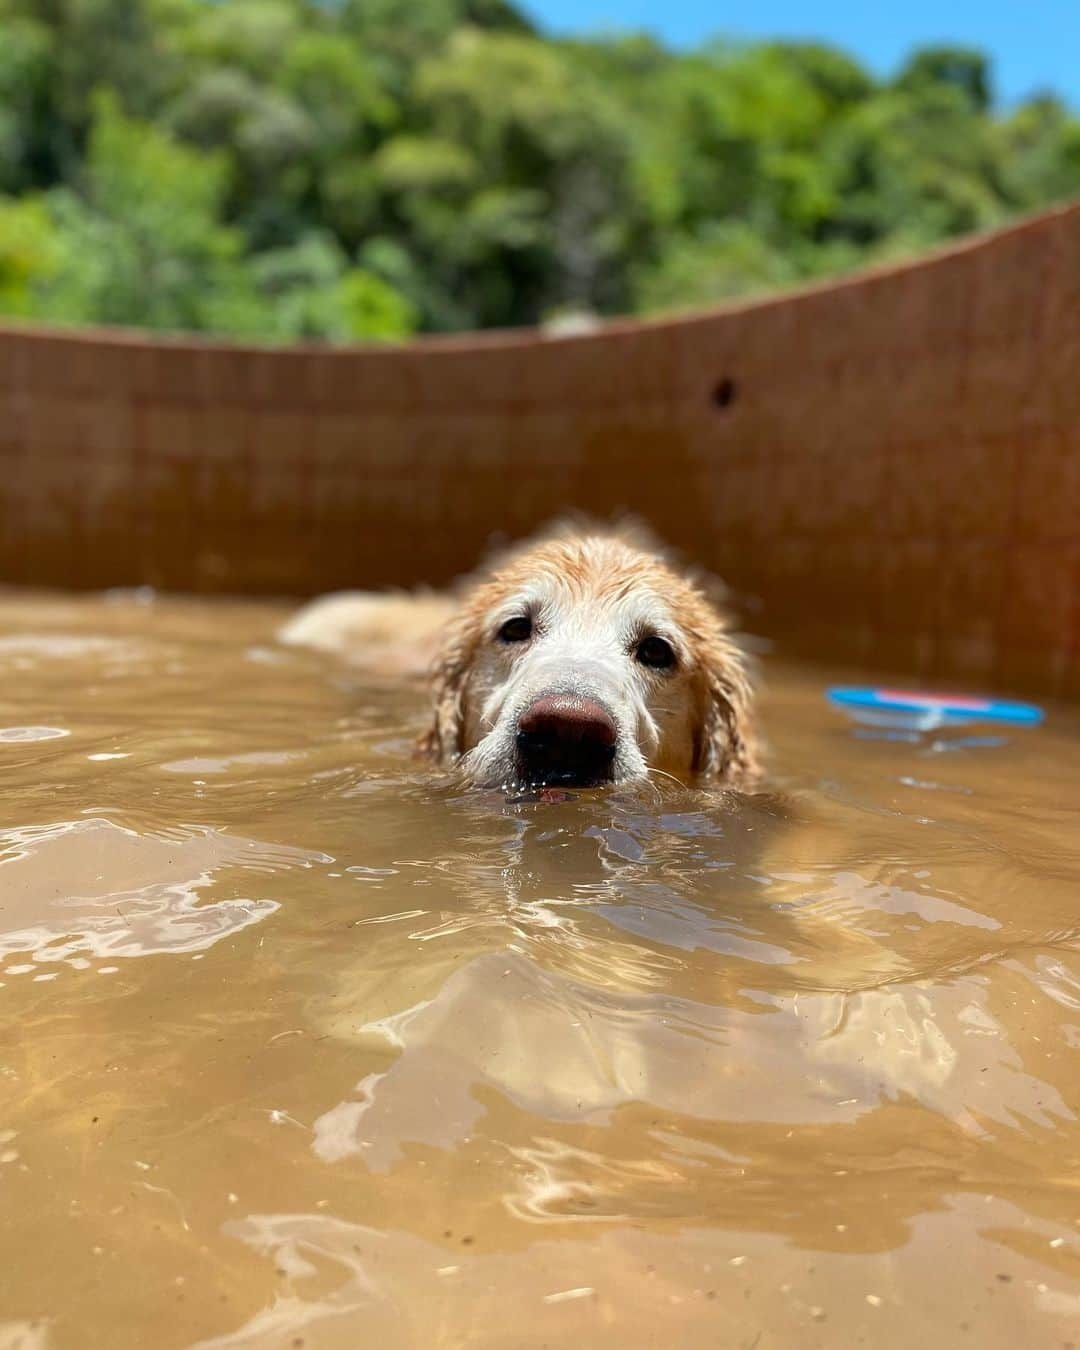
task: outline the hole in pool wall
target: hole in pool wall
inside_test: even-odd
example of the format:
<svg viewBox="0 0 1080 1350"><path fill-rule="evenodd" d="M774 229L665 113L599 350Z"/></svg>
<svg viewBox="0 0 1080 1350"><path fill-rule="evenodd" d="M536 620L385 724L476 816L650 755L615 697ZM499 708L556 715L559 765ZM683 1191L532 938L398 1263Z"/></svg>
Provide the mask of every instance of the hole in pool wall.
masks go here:
<svg viewBox="0 0 1080 1350"><path fill-rule="evenodd" d="M711 395L711 401L714 407L721 410L726 409L734 402L736 395L736 385L734 380L729 377L723 377L714 386Z"/></svg>

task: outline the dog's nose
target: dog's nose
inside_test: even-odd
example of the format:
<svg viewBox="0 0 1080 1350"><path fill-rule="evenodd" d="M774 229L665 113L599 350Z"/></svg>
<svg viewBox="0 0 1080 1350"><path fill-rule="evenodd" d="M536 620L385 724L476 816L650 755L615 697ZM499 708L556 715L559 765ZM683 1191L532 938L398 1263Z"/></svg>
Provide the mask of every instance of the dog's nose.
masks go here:
<svg viewBox="0 0 1080 1350"><path fill-rule="evenodd" d="M617 739L616 725L609 713L596 701L572 695L556 694L540 697L519 718L516 742L521 775L531 786L550 785L591 786L611 779Z"/></svg>

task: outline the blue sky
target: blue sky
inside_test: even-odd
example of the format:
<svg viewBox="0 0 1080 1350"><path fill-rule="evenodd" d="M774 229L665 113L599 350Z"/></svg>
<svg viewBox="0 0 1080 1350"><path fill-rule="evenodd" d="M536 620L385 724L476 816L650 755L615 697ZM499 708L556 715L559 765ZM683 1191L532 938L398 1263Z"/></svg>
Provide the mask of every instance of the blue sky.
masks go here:
<svg viewBox="0 0 1080 1350"><path fill-rule="evenodd" d="M821 38L846 48L878 75L889 74L913 45L950 40L980 47L993 57L997 92L1004 103L1014 102L1035 90L1052 88L1080 107L1080 0L746 0L741 4L718 4L703 0L524 0L524 8L545 27L554 32L587 32L614 28L650 30L674 45L691 45L716 32L747 39L776 36Z"/></svg>

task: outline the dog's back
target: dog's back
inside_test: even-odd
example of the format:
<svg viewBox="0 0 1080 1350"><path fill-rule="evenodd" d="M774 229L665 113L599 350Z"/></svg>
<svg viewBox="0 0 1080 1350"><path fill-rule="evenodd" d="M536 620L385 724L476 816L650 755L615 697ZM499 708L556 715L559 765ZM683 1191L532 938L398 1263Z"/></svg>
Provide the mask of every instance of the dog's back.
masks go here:
<svg viewBox="0 0 1080 1350"><path fill-rule="evenodd" d="M423 676L429 669L437 649L439 633L456 608L453 598L429 592L392 592L386 593L344 592L321 597L300 610L282 629L278 639L287 645L302 646L336 654L358 669L385 676Z"/></svg>

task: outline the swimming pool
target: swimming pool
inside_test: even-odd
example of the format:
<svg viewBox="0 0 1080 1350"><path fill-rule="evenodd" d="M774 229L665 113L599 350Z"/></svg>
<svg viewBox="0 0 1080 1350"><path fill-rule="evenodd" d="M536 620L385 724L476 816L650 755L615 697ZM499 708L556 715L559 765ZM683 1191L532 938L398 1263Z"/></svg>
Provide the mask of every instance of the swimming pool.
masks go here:
<svg viewBox="0 0 1080 1350"><path fill-rule="evenodd" d="M1045 726L1028 731L958 728L920 733L858 726L825 704L823 688L854 673L766 660L763 720L771 751L768 789L742 800L684 791L586 793L564 804L511 803L498 793L459 793L408 756L425 707L422 690L363 680L329 660L274 644L278 608L127 598L7 598L0 607L0 1198L0 1346L227 1347L641 1346L1062 1345L1080 1324L1078 849L1080 713L1051 704Z"/></svg>

